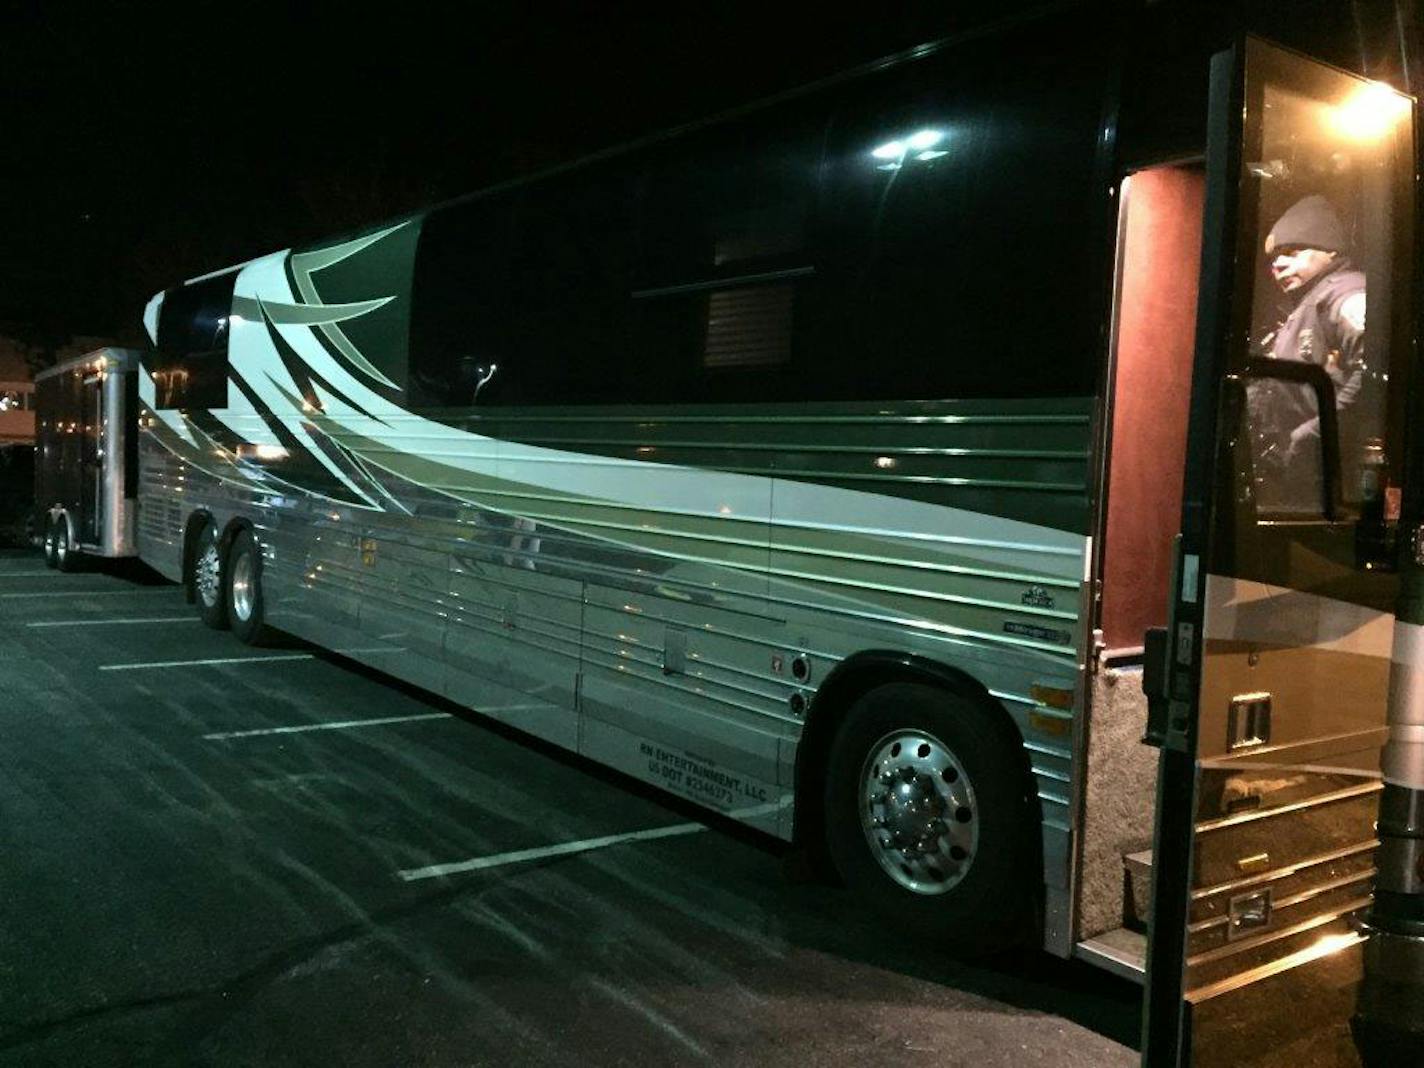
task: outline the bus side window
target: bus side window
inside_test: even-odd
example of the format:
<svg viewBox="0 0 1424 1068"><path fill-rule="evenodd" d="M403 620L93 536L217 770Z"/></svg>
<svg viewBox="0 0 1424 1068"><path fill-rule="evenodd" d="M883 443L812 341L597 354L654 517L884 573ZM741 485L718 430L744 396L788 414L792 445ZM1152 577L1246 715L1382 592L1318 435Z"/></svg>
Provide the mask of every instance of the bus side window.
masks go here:
<svg viewBox="0 0 1424 1068"><path fill-rule="evenodd" d="M161 409L226 407L228 392L228 341L231 306L236 274L230 273L206 281L187 285L169 291L164 299L158 325L157 352L151 359L150 370L156 389L156 406Z"/></svg>
<svg viewBox="0 0 1424 1068"><path fill-rule="evenodd" d="M628 374L623 362L630 342L629 293L632 282L631 247L627 186L620 167L606 164L572 177L550 179L524 190L518 246L510 264L510 303L519 325L510 351L511 375L502 385L496 380L495 403L510 405L615 404L626 399Z"/></svg>
<svg viewBox="0 0 1424 1068"><path fill-rule="evenodd" d="M1055 18L1047 28L987 41L874 75L848 95L837 112L826 160L822 207L825 262L816 284L817 397L824 399L865 399L1090 395L1095 388L1100 322L1107 293L1087 281L1104 276L1096 240L1107 204L1097 185L1097 144L1106 84L1095 42Z"/></svg>
<svg viewBox="0 0 1424 1068"><path fill-rule="evenodd" d="M510 261L515 252L520 208L515 196L505 195L458 202L432 212L424 221L417 251L411 317L408 384L409 402L413 408L459 408L489 403L513 373L512 356L519 325L510 298Z"/></svg>
<svg viewBox="0 0 1424 1068"><path fill-rule="evenodd" d="M822 103L799 103L775 107L735 131L713 130L678 138L647 153L635 183L637 276L632 292L633 344L628 351L629 400L663 403L764 401L804 396L808 375L794 372L804 337L805 293L815 282L814 217L825 123Z"/></svg>

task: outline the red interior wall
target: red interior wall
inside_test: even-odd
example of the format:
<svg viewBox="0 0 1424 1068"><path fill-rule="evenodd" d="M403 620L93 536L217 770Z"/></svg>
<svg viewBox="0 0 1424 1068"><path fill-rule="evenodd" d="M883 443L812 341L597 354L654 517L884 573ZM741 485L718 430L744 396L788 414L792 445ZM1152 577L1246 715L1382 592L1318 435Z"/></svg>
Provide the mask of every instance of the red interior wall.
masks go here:
<svg viewBox="0 0 1424 1068"><path fill-rule="evenodd" d="M1129 181L1118 319L1115 389L1104 555L1102 626L1108 650L1141 646L1146 627L1165 624L1172 540L1179 528L1194 336L1205 177L1197 169L1165 167L1134 174Z"/></svg>

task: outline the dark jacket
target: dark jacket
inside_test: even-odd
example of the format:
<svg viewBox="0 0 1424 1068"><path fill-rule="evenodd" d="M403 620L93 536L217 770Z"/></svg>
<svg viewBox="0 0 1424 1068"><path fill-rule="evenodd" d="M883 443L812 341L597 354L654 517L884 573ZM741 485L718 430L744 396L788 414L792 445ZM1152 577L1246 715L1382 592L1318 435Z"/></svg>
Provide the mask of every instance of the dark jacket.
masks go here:
<svg viewBox="0 0 1424 1068"><path fill-rule="evenodd" d="M1343 257L1307 287L1269 341L1268 355L1272 358L1314 363L1324 368L1335 385L1337 410L1349 409L1359 397L1365 369L1363 357L1365 275ZM1296 403L1294 413L1281 413L1281 423L1287 431L1295 427L1308 435L1318 434L1317 414L1313 396L1306 390L1289 390Z"/></svg>

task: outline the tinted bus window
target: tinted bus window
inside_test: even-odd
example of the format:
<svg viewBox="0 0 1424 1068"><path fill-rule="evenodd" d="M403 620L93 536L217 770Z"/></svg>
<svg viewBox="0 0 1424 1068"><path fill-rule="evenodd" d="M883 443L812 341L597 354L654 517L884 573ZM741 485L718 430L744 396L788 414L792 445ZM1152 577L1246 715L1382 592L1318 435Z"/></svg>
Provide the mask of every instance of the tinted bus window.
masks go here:
<svg viewBox="0 0 1424 1068"><path fill-rule="evenodd" d="M804 288L815 272L815 207L825 126L823 98L777 107L733 127L713 128L663 146L648 157L637 179L638 286L633 292L635 335L630 354L639 371L629 375L633 401L757 401L783 395L794 383Z"/></svg>
<svg viewBox="0 0 1424 1068"><path fill-rule="evenodd" d="M510 272L514 255L518 205L513 195L468 200L434 211L422 225L416 261L411 323L409 396L411 405L465 407L484 399L493 374L508 370L520 324L513 304Z"/></svg>
<svg viewBox="0 0 1424 1068"><path fill-rule="evenodd" d="M151 368L158 408L221 408L227 405L228 367L227 355L229 319L236 272L205 281L176 288L165 295L159 317L157 345Z"/></svg>
<svg viewBox="0 0 1424 1068"><path fill-rule="evenodd" d="M1105 194L1095 181L1106 68L1093 41L1072 41L1073 31L1057 22L1051 29L996 42L987 40L884 72L846 92L828 157L823 197L825 257L818 267L813 325L818 362L812 390L824 399L1085 395L1093 392L1100 349L1101 292L1089 281L1100 277Z"/></svg>

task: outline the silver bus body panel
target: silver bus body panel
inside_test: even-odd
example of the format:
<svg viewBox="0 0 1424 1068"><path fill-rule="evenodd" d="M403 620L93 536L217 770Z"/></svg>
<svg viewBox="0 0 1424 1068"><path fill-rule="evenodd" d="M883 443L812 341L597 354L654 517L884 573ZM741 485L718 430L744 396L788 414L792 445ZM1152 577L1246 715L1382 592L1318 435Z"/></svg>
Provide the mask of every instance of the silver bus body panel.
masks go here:
<svg viewBox="0 0 1424 1068"><path fill-rule="evenodd" d="M504 431L524 420L518 441L425 418L372 389L332 352L318 322L262 320L270 308L300 307L279 254L250 263L237 274L230 338L228 407L202 414L254 449L297 443L331 490L303 489L284 477L285 460L260 461L217 442L187 413L157 409L152 379L142 372L140 554L168 578L181 578L184 533L192 515L206 514L221 532L238 521L251 526L264 549L263 594L269 623L776 836L791 840L804 710L839 663L868 650L893 650L949 666L981 684L1018 727L1040 803L1051 949L1067 954L1074 781L1073 710L1048 707L1033 696L1035 685L1073 691L1081 660L1085 536L979 510L1010 499L1021 512L1085 500L1094 400L973 402L932 417L887 411L721 417L658 412L655 419L678 430L677 447L642 446L625 458L564 448L564 430L538 445L541 412L501 412ZM786 477L705 460L696 436L719 433L773 458ZM636 439L648 411L560 416L609 437ZM966 504L952 507L887 491L932 482ZM758 439L770 425L816 442L779 448ZM290 376L293 354L311 369L311 403ZM935 448L918 447L928 426Z"/></svg>

